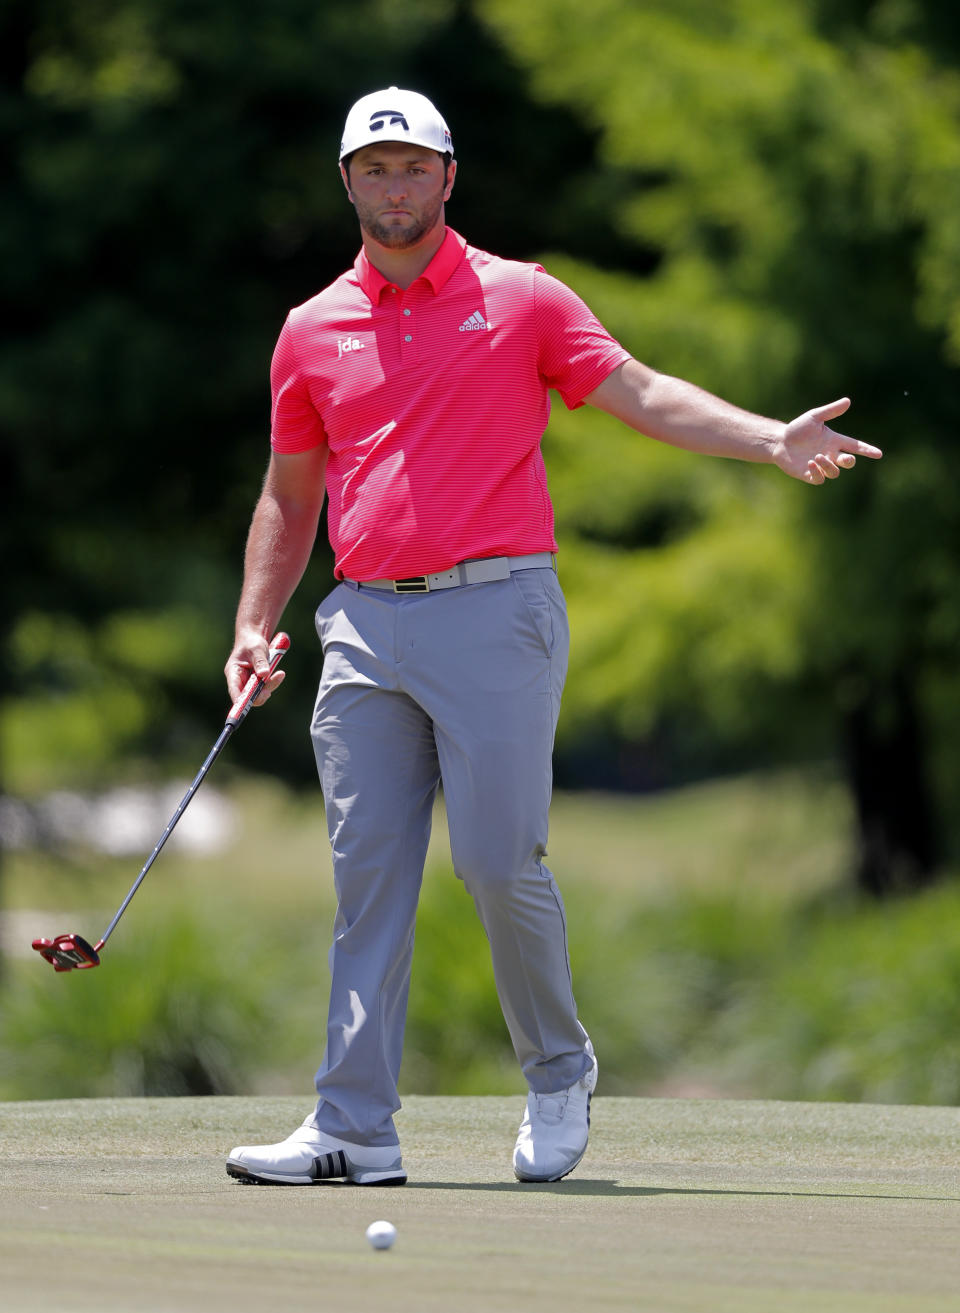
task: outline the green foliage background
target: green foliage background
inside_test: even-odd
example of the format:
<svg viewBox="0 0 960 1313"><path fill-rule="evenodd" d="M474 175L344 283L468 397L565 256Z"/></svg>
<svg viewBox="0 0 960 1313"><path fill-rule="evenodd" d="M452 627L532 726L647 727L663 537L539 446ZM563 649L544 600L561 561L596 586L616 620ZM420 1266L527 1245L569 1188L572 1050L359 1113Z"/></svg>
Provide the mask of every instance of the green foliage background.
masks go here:
<svg viewBox="0 0 960 1313"><path fill-rule="evenodd" d="M0 369L0 424L9 441L10 506L3 549L19 566L7 579L6 650L12 690L0 723L8 785L21 790L194 751L199 720L218 711L243 539L266 457L267 361L285 310L337 274L353 256L358 237L333 164L343 109L358 92L391 81L418 85L441 101L455 131L462 172L449 216L479 245L546 264L578 289L637 356L750 407L785 417L846 392L855 400L848 427L887 449L888 461L817 493L759 471L655 449L596 413L557 414L547 440L576 643L557 761L561 780L645 787L744 765L834 755L845 711L865 701L881 711L889 679L907 669L931 734L927 765L942 799L956 780L956 497L951 462L958 404L959 23L931 4L738 0L677 4L411 0L407 3L160 4L158 0L7 0L2 10L5 197L0 273L7 313ZM250 762L267 750L280 771L306 781L313 767L295 723L317 675L310 616L330 577L323 545L288 618L296 643L287 704L237 750ZM51 762L57 733L68 747Z"/></svg>
<svg viewBox="0 0 960 1313"><path fill-rule="evenodd" d="M563 0L327 0L3 0L0 4L0 341L0 420L4 457L1 753L4 790L23 797L193 771L219 725L244 536L267 457L269 355L284 315L352 261L359 239L334 166L344 108L374 86L411 84L437 99L452 127L461 169L448 217L475 245L544 264L575 287L638 358L782 419L843 394L854 398L845 428L885 448L886 460L813 491L767 469L699 459L649 443L590 410L556 410L545 441L575 642L556 759L561 784L645 791L741 770L826 763L862 804L853 741L886 778L879 799L844 814L863 839L888 809L931 811L938 873L956 867L960 728L957 432L960 390L960 15L933 0L598 0L589 7ZM952 1049L935 1077L883 1076L883 1050L928 1052L948 1034L946 994L925 1031L933 975L911 970L921 956L953 978L951 885L909 907L747 908L725 893L685 907L683 936L710 938L710 950L659 954L672 935L669 907L622 908L624 991L659 998L663 1020L649 1053L677 1044L717 1075L727 1050L737 1073L783 1071L784 1090L848 1097L955 1098ZM284 694L231 745L231 760L307 786L315 771L304 724L319 671L311 616L331 577L323 542L284 621L294 640ZM460 1052L472 1080L485 1081L422 998L413 1015L414 1061L426 1088L452 1079L442 1054ZM178 1018L193 1005L177 994L157 1024L156 1082L179 1090ZM198 1060L212 1089L240 1082L234 1021L221 1016L222 1048ZM850 1041L833 1035L840 997L860 1028L873 1075L851 1075ZM496 1023L487 996L463 1005L482 1053ZM584 899L587 952L606 953L604 913ZM213 1001L230 966L213 960L194 997ZM668 1069L619 1054L614 1062L631 1082ZM270 1028L263 1000L250 999L241 1024ZM130 989L128 1026L149 1029ZM835 883L857 866L852 843ZM167 947L197 932L170 930ZM498 1039L489 1070L504 1070ZM608 1052L620 1024L606 1021Z"/></svg>
<svg viewBox="0 0 960 1313"><path fill-rule="evenodd" d="M868 910L838 886L847 862L848 805L842 785L829 775L787 773L696 785L642 800L581 794L557 797L549 858L563 886L578 1009L599 1054L603 1093L822 1099L952 1105L960 1101L956 1000L960 971L960 889L953 883ZM0 1099L237 1092L310 1095L310 1080L322 1050L333 889L323 851L324 821L315 804L258 781L231 792L240 814L235 844L213 860L167 851L111 941L100 970L59 976L40 967L28 946L32 932L49 930L63 905L76 908L73 928L93 931L129 875L123 861L24 853L11 860L9 898L23 927L9 969L0 1018ZM401 1093L524 1093L493 985L488 946L468 895L452 874L441 812L421 897Z"/></svg>
<svg viewBox="0 0 960 1313"><path fill-rule="evenodd" d="M665 665L685 664L692 645L665 599L682 595L697 616L709 616L727 600L727 624L710 625L709 648L722 644L728 658L683 691L726 747L783 724L786 691L802 734L832 721L903 668L925 696L931 674L953 664L960 622L950 561L956 559L957 519L951 476L957 422L958 192L958 78L941 17L937 45L928 44L930 5L878 4L844 7L740 0L708 5L602 3L596 10L554 0L522 6L484 0L482 11L528 69L537 96L576 107L599 131L599 157L632 183L612 212L619 231L659 252L657 268L641 281L568 266L564 271L639 356L763 412L790 415L821 399L852 395L849 427L884 447L890 459L881 472L864 471L815 498L794 487L770 489L751 472L706 470L679 496L687 519L655 555L661 602L638 610L658 634ZM612 486L626 462L598 432L590 462L610 456L610 466L590 484ZM663 721L673 715L670 678L644 690L648 715ZM627 580L637 556L626 518L610 532L610 511L603 537L629 557ZM702 590L689 594L696 568L677 558L676 537L683 537L697 561L717 560L716 575L701 567ZM592 511L561 498L566 527L589 537ZM723 566L709 536L722 518L729 522ZM655 499L656 473L644 469L648 498ZM713 502L695 495L709 479ZM732 703L740 700L746 712L731 720ZM622 706L619 687L606 712ZM643 641L637 615L630 637ZM770 499L756 516L754 498Z"/></svg>

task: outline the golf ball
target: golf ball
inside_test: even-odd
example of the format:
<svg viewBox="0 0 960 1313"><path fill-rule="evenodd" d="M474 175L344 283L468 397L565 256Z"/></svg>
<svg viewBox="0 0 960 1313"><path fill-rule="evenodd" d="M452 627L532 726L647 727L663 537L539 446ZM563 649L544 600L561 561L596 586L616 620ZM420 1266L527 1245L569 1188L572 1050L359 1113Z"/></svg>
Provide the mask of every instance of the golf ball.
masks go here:
<svg viewBox="0 0 960 1313"><path fill-rule="evenodd" d="M393 1244L397 1236L396 1227L387 1220L379 1220L371 1223L366 1230L366 1237L373 1249L382 1250L389 1249Z"/></svg>

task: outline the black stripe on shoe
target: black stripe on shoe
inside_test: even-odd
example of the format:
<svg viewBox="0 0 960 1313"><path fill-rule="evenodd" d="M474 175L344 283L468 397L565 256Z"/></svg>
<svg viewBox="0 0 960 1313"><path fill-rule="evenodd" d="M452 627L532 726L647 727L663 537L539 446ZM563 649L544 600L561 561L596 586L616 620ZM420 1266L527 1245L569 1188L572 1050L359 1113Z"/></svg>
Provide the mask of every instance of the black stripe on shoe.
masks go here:
<svg viewBox="0 0 960 1313"><path fill-rule="evenodd" d="M319 1180L324 1180L342 1177L348 1175L348 1168L346 1156L343 1150L337 1150L332 1152L318 1156L314 1162L314 1179Z"/></svg>

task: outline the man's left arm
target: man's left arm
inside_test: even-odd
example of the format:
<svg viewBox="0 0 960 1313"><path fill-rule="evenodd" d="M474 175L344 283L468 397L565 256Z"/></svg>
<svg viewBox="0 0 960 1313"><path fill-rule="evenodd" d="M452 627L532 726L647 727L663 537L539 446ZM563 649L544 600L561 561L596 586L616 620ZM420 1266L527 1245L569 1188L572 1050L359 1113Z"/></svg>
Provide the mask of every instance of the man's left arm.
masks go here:
<svg viewBox="0 0 960 1313"><path fill-rule="evenodd" d="M846 412L851 402L847 398L810 410L787 424L747 412L683 380L659 373L633 359L622 364L585 398L586 403L605 411L647 436L697 453L774 464L792 477L814 485L837 477L842 469L851 469L858 455L876 459L882 457L881 449L831 430L826 423Z"/></svg>

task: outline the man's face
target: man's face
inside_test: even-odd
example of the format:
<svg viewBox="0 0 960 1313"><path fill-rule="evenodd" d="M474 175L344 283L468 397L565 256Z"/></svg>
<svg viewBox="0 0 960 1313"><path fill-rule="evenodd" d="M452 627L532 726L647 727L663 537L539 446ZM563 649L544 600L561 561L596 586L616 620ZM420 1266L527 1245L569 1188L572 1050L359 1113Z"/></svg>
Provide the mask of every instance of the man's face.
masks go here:
<svg viewBox="0 0 960 1313"><path fill-rule="evenodd" d="M441 223L444 202L450 197L457 165L452 161L445 175L443 156L429 149L396 142L385 142L361 148L350 160L349 178L342 165L341 170L349 196L354 205L363 232L383 247L398 250L414 247Z"/></svg>

